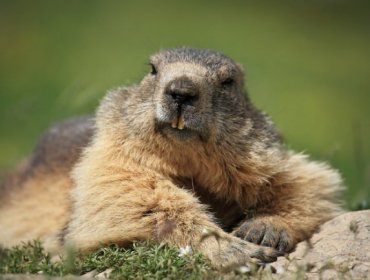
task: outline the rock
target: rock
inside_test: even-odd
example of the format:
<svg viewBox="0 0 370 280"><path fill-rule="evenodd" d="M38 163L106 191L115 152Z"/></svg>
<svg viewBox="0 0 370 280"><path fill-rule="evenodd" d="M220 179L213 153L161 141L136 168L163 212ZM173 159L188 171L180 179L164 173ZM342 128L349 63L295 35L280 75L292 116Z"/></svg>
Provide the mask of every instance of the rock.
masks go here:
<svg viewBox="0 0 370 280"><path fill-rule="evenodd" d="M108 279L110 275L113 270L114 269L106 269L106 270L102 272L95 276L96 279Z"/></svg>
<svg viewBox="0 0 370 280"><path fill-rule="evenodd" d="M370 278L370 210L363 210L365 211L349 212L341 215L333 219L322 225L320 231L312 236L310 240L298 244L296 250L287 257L281 257L272 265L283 273L273 275L275 279L293 279L292 276L297 276L302 275L302 279L366 279Z"/></svg>

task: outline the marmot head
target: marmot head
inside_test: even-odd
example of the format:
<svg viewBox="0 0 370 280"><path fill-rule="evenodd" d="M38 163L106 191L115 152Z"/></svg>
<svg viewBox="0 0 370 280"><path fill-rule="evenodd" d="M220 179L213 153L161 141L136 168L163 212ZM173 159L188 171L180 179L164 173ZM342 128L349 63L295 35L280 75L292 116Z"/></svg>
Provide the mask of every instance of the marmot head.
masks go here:
<svg viewBox="0 0 370 280"><path fill-rule="evenodd" d="M209 50L183 47L174 49L164 50L152 56L150 60L150 71L141 82L140 86L151 92L155 109L155 125L158 132L170 137L183 140L198 137L206 141L211 135L217 133L217 128L229 119L242 118L246 101L246 95L244 89L243 71L239 65L225 55Z"/></svg>
<svg viewBox="0 0 370 280"><path fill-rule="evenodd" d="M244 89L244 74L240 66L227 56L211 50L183 47L172 49L162 50L150 58L150 70L138 85L126 88L121 88L108 94L100 107L97 120L104 120L101 126L107 129L114 128L114 133L124 133L147 139L155 135L159 135L174 142L194 141L226 143L230 146L245 146L246 138L268 138L276 133L264 115L251 104Z"/></svg>

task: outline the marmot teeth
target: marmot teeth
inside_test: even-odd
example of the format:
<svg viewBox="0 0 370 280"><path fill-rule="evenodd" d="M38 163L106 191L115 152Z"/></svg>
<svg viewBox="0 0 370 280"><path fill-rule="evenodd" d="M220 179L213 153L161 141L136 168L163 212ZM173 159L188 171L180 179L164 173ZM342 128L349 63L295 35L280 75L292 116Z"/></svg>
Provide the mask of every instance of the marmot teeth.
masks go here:
<svg viewBox="0 0 370 280"><path fill-rule="evenodd" d="M181 117L177 117L172 120L171 125L172 128L176 128L180 130L183 130L185 126L184 120L183 116L179 116Z"/></svg>
<svg viewBox="0 0 370 280"><path fill-rule="evenodd" d="M173 119L171 124L172 128L177 128L178 126L178 118L177 117Z"/></svg>
<svg viewBox="0 0 370 280"><path fill-rule="evenodd" d="M178 120L178 125L177 125L179 130L183 130L185 126L184 120L183 116L180 116Z"/></svg>

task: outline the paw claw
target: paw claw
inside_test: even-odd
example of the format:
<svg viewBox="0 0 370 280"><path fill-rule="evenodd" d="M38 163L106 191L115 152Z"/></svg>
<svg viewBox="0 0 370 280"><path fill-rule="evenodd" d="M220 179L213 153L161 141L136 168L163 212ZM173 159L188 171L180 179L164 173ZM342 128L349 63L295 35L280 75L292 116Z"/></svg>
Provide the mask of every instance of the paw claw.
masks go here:
<svg viewBox="0 0 370 280"><path fill-rule="evenodd" d="M258 228L253 228L249 231L247 237L246 235L246 240L253 243L258 244L260 244L262 241L265 235L266 227L263 225L262 225Z"/></svg>
<svg viewBox="0 0 370 280"><path fill-rule="evenodd" d="M253 253L251 255L252 258L255 258L263 262L264 263L268 263L276 261L278 256L279 256L279 252L276 250L275 249L266 247L267 248L261 248L256 251Z"/></svg>

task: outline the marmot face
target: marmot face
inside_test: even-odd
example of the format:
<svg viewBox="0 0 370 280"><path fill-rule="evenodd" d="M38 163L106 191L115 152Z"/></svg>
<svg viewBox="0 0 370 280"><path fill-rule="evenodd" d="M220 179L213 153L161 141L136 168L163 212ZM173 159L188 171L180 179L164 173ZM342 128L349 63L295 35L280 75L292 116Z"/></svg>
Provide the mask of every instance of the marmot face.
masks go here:
<svg viewBox="0 0 370 280"><path fill-rule="evenodd" d="M140 87L152 91L152 99L154 103L155 126L158 132L168 137L179 140L200 139L206 142L212 135L215 139L223 126L235 126L235 118L244 118L246 99L243 82L243 73L240 67L228 57L213 51L188 48L183 48L165 50L151 57L150 63L151 71L141 82ZM233 121L229 116L233 114ZM245 122L239 121L240 125Z"/></svg>

